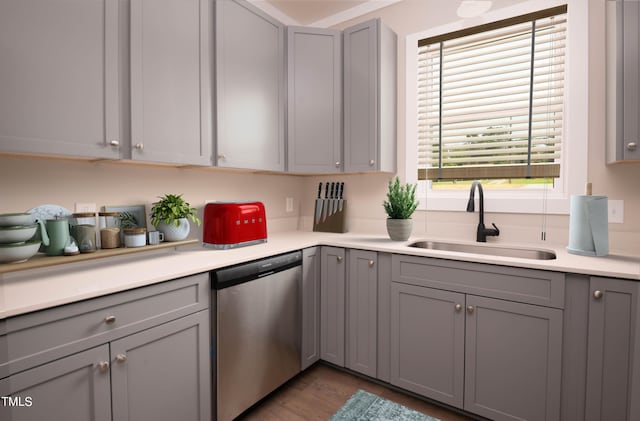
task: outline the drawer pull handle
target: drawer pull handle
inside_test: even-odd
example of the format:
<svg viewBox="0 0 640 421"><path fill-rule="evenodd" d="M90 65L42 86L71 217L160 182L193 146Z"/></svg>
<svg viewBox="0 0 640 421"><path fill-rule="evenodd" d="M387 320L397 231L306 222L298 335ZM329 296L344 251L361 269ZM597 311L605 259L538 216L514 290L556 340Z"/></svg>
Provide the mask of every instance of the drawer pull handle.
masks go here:
<svg viewBox="0 0 640 421"><path fill-rule="evenodd" d="M467 309L468 313L471 313L469 314L473 313L474 309L474 307L470 305L466 307L468 308Z"/></svg>
<svg viewBox="0 0 640 421"><path fill-rule="evenodd" d="M456 312L460 312L462 309L462 305L460 304L455 304L455 308L454 306Z"/></svg>
<svg viewBox="0 0 640 421"><path fill-rule="evenodd" d="M122 354L118 354L116 357L116 361L119 363L123 363L125 362L127 358L126 355Z"/></svg>
<svg viewBox="0 0 640 421"><path fill-rule="evenodd" d="M598 290L596 290L595 292L594 290L593 297L596 299L601 299L603 296L604 295L602 291Z"/></svg>
<svg viewBox="0 0 640 421"><path fill-rule="evenodd" d="M112 315L105 317L104 321L105 321L106 324L111 324L115 323L116 319L116 317Z"/></svg>
<svg viewBox="0 0 640 421"><path fill-rule="evenodd" d="M102 361L98 363L98 365L99 371L102 373L106 373L109 369L109 362L107 361Z"/></svg>

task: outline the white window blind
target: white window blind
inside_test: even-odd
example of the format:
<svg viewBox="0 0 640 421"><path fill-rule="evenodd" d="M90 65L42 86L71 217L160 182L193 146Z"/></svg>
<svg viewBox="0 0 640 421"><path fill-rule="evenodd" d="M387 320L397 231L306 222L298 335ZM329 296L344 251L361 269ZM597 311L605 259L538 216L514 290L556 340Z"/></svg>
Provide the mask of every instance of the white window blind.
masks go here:
<svg viewBox="0 0 640 421"><path fill-rule="evenodd" d="M549 177L559 177L562 138L566 16L566 5L531 14L419 41L418 49L418 178L432 180Z"/></svg>

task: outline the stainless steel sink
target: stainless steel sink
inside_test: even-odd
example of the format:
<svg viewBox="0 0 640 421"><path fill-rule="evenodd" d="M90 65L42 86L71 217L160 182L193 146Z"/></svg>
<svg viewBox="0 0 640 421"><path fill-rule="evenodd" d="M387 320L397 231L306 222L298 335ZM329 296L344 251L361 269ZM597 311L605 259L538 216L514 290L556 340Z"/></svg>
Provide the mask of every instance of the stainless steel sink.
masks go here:
<svg viewBox="0 0 640 421"><path fill-rule="evenodd" d="M521 258L539 260L552 260L557 258L554 252L535 249L495 246L483 244L468 244L452 243L433 241L419 241L408 245L410 247L446 251L490 255L495 256Z"/></svg>

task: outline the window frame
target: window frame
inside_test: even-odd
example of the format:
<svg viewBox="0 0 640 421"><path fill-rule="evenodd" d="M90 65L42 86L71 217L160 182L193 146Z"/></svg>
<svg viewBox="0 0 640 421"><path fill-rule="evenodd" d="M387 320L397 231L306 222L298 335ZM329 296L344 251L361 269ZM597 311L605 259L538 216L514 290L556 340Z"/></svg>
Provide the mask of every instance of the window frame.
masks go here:
<svg viewBox="0 0 640 421"><path fill-rule="evenodd" d="M551 0L537 1L533 0L490 12L479 18L454 22L407 36L405 46L406 102L405 106L406 140L405 176L407 181L417 183L417 74L418 40L488 23L567 4L568 9L566 65L565 74L565 118L563 131L563 148L560 177L555 179L555 187L536 190L485 190L485 207L488 212L568 214L570 195L582 193L587 178L588 142L588 93L588 63L588 4L580 0ZM430 181L419 181L417 191L420 202L419 210L448 211L454 210L465 211L468 191L435 191L430 189Z"/></svg>

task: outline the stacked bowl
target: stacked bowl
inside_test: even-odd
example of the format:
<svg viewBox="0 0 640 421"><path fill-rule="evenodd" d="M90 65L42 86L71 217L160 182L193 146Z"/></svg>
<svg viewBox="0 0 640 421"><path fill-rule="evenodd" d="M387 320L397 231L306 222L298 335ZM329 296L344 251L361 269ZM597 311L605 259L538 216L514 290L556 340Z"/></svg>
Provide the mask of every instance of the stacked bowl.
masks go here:
<svg viewBox="0 0 640 421"><path fill-rule="evenodd" d="M38 252L41 242L34 239L38 227L32 215L27 213L13 213L11 214L0 214L0 263L12 263L26 261Z"/></svg>

